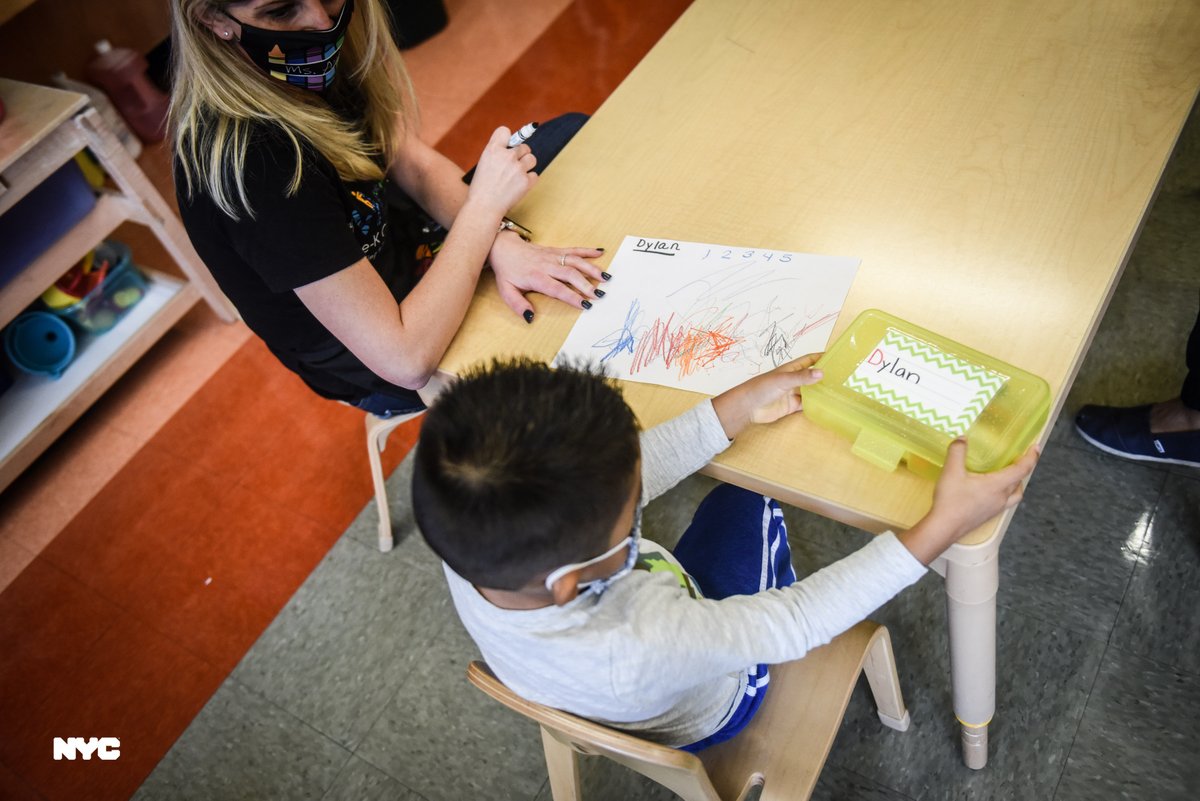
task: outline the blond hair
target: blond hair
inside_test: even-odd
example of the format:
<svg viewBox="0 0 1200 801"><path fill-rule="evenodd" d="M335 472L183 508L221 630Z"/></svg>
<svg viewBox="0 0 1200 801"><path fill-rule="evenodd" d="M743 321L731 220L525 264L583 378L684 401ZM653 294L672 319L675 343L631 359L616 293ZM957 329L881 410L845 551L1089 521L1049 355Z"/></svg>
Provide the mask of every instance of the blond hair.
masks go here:
<svg viewBox="0 0 1200 801"><path fill-rule="evenodd" d="M254 217L243 179L245 159L253 128L261 124L277 126L295 148L295 169L287 194L297 192L302 178L302 145L307 144L329 160L343 180L382 180L416 114L411 85L390 31L390 21L378 0L357 0L338 63L338 80L351 81L364 98L364 116L358 125L345 121L316 92L291 86L266 75L242 54L238 45L218 38L203 21L202 14L220 13L232 0L171 0L172 16L173 85L168 119L170 134L190 199L200 186L223 212L237 220L241 210Z"/></svg>

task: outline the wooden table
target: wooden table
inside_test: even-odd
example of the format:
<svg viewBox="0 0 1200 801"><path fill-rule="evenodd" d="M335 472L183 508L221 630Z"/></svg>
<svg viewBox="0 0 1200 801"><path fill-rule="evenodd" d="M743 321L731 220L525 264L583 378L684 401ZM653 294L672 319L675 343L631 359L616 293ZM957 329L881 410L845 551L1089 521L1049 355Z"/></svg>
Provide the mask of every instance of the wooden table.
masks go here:
<svg viewBox="0 0 1200 801"><path fill-rule="evenodd" d="M865 308L878 307L1040 375L1052 386L1054 421L1118 280L1200 82L1200 6L1193 0L1017 0L983 5L949 0L792 0L697 0L597 113L513 214L545 243L616 246L628 234L858 257L863 260L834 336ZM904 471L888 474L852 456L848 443L796 416L748 433L708 468L709 474L871 531L910 527L930 507L932 484ZM997 553L1012 512L975 531L934 565L947 581L954 711L963 728L964 760L977 769L987 762L987 726L994 714ZM483 283L442 367L452 372L481 359L516 353L551 360L578 313L539 296L536 322L530 327L503 307L491 282ZM627 382L625 394L647 427L696 403L694 394Z"/></svg>

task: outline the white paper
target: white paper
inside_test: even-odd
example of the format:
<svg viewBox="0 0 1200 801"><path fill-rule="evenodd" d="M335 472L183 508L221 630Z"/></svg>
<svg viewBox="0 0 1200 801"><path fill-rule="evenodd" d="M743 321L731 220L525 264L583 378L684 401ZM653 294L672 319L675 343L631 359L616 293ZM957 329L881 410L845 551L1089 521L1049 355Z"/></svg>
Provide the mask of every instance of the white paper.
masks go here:
<svg viewBox="0 0 1200 801"><path fill-rule="evenodd" d="M953 437L964 434L1006 381L1007 377L943 351L931 344L890 327L884 336L843 384L849 388Z"/></svg>
<svg viewBox="0 0 1200 801"><path fill-rule="evenodd" d="M607 295L580 316L555 359L555 365L568 361L601 362L617 378L717 395L751 377L806 354L824 350L858 266L858 259L630 236L625 238L608 268L613 278L602 286Z"/></svg>

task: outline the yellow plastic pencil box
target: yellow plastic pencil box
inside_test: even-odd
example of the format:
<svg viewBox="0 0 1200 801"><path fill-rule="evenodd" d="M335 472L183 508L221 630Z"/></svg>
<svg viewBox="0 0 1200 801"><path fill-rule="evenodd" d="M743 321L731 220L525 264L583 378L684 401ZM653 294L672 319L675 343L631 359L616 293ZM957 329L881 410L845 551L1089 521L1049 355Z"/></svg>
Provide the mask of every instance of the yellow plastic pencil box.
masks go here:
<svg viewBox="0 0 1200 801"><path fill-rule="evenodd" d="M824 371L824 380L803 390L804 414L812 421L852 441L852 453L889 472L902 463L920 476L935 479L940 473L949 444L960 435L968 438L968 470L987 473L1010 464L1028 448L1047 420L1050 402L1049 386L1041 378L882 311L870 310L863 312L825 353L816 366Z"/></svg>

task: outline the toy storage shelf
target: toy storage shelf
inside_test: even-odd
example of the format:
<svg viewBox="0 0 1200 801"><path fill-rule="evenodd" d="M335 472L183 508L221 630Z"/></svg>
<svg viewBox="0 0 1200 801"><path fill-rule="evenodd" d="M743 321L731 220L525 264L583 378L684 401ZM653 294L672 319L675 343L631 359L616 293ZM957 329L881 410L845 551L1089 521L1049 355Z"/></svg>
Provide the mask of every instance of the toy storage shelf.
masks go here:
<svg viewBox="0 0 1200 801"><path fill-rule="evenodd" d="M237 316L201 263L174 213L82 95L0 78L0 96L8 112L0 127L0 215L86 146L98 160L117 188L102 190L94 208L28 266L0 289L0 327L7 325L73 265L121 223L130 220L148 226L183 271L185 281L143 267L149 284L146 295L111 331L99 336L80 336L76 357L59 379L21 374L0 399L0 490L4 489L157 341L200 299L207 301L222 320L233 321Z"/></svg>
<svg viewBox="0 0 1200 801"><path fill-rule="evenodd" d="M196 302L199 294L187 284L162 273L142 268L148 283L147 293L114 328L99 336L78 336L76 356L59 379L42 376L21 376L13 386L0 397L0 453L12 454L34 442L46 442L38 452L52 442Z"/></svg>

